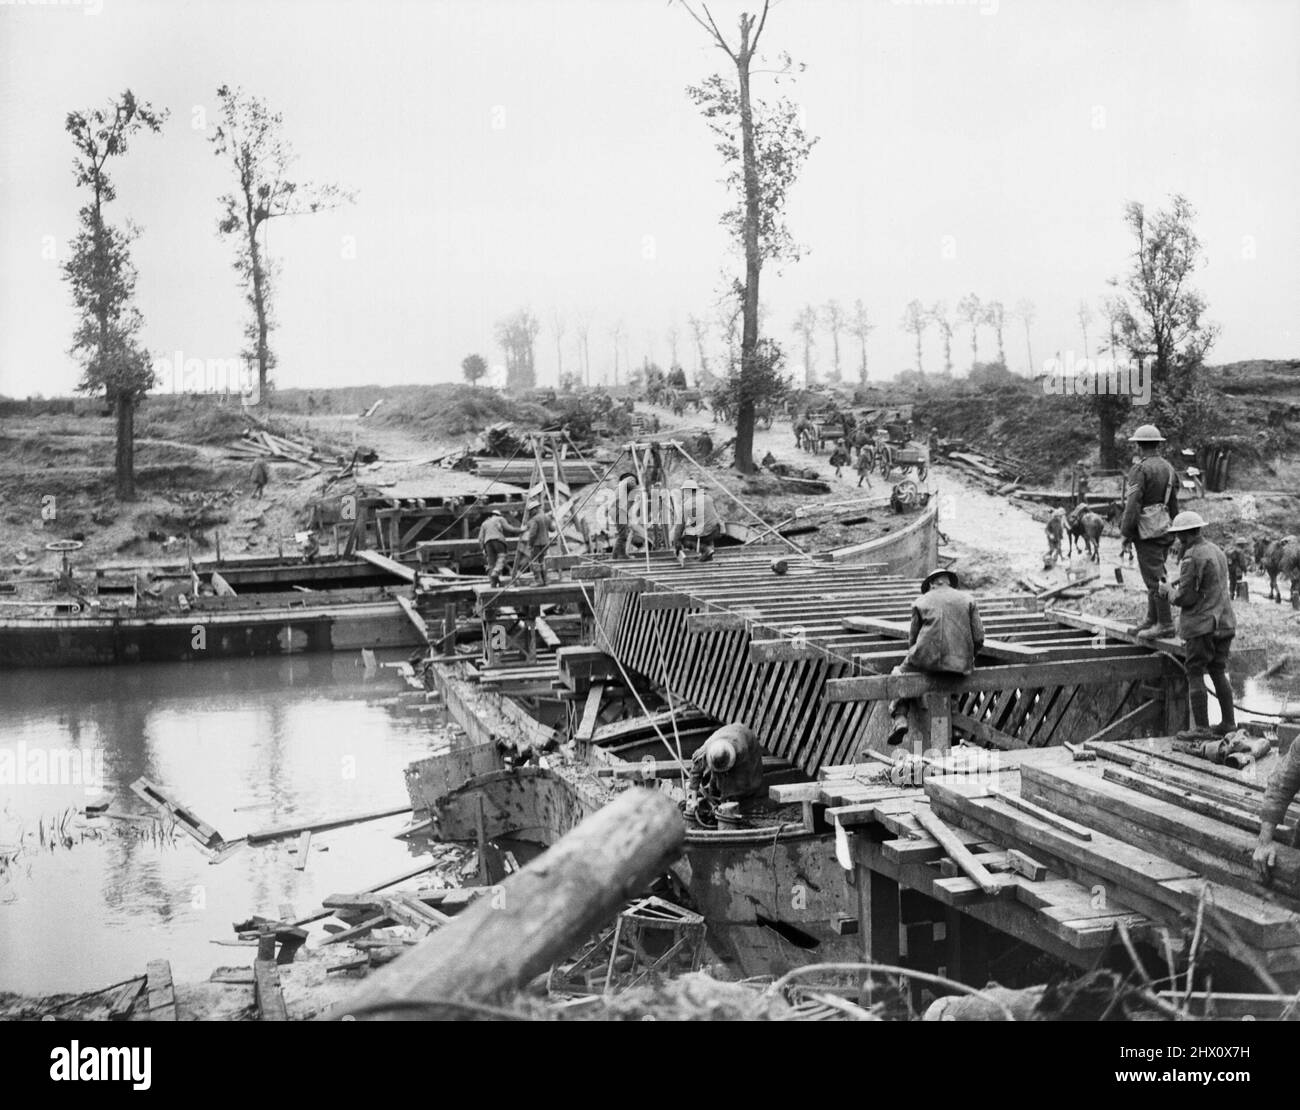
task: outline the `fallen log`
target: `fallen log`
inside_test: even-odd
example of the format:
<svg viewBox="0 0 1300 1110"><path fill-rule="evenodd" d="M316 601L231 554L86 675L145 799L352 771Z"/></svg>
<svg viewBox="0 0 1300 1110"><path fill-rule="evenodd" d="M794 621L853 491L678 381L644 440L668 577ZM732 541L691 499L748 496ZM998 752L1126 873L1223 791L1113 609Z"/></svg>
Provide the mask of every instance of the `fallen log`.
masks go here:
<svg viewBox="0 0 1300 1110"><path fill-rule="evenodd" d="M527 866L507 877L493 897L481 898L415 948L365 982L330 1018L410 1019L418 1009L435 1017L440 1004L493 1001L528 982L615 916L627 897L645 887L680 854L685 838L685 826L677 807L662 793L634 787L591 816Z"/></svg>

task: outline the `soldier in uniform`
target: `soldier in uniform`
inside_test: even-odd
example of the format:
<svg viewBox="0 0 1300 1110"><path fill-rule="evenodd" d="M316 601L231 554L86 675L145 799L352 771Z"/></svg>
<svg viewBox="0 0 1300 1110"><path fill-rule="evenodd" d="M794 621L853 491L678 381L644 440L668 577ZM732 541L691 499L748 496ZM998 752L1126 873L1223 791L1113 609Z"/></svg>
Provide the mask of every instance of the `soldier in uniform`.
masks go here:
<svg viewBox="0 0 1300 1110"><path fill-rule="evenodd" d="M1229 594L1228 560L1221 548L1201 535L1205 522L1198 513L1187 511L1179 514L1170 525L1170 532L1180 537L1183 549L1177 583L1171 588L1163 583L1161 588L1180 609L1179 632L1185 644L1185 661L1194 730L1206 730L1208 726L1208 694L1204 678L1208 672L1220 705L1221 722L1208 731L1220 737L1236 729L1233 693L1227 672L1230 647L1235 634L1235 617Z"/></svg>
<svg viewBox="0 0 1300 1110"><path fill-rule="evenodd" d="M1249 569L1250 563L1250 557L1246 549L1245 541L1239 539L1227 553L1227 560L1230 588L1230 600L1236 600L1239 596L1242 580Z"/></svg>
<svg viewBox="0 0 1300 1110"><path fill-rule="evenodd" d="M753 732L745 725L737 722L726 725L713 732L693 756L688 782L686 813L710 825L712 812L719 805L729 801L744 802L761 796L763 788L763 752Z"/></svg>
<svg viewBox="0 0 1300 1110"><path fill-rule="evenodd" d="M1170 519L1178 515L1177 477L1171 464L1160 455L1160 445L1166 441L1156 426L1148 424L1138 428L1129 439L1140 447L1141 456L1128 475L1126 486L1126 503L1120 527L1122 537L1132 542L1138 565L1148 596L1147 618L1134 630L1141 639L1170 636L1175 632L1168 596L1159 589L1166 577L1165 564L1174 538L1169 532Z"/></svg>

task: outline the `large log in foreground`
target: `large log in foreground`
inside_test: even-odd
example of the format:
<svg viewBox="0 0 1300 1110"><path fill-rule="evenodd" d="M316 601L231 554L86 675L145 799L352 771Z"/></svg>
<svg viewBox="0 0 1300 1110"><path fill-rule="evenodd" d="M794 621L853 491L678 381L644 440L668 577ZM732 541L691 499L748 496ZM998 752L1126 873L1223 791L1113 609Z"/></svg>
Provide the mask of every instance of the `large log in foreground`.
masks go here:
<svg viewBox="0 0 1300 1110"><path fill-rule="evenodd" d="M480 899L416 947L368 979L346 1003L328 1016L385 1019L455 1016L452 1012L439 1013L439 1004L492 1001L530 981L616 915L625 900L639 892L681 854L685 832L683 819L675 804L663 793L634 787L578 825L543 854L505 880L498 890Z"/></svg>

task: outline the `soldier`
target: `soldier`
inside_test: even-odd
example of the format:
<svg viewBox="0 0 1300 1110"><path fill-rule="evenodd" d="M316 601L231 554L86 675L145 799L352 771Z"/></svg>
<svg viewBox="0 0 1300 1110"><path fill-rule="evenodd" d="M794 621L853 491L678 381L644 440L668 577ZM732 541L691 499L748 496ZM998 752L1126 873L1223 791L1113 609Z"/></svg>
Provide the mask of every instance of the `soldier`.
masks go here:
<svg viewBox="0 0 1300 1110"><path fill-rule="evenodd" d="M1090 486L1090 469L1086 460L1080 460L1076 465L1076 487L1078 504L1086 505Z"/></svg>
<svg viewBox="0 0 1300 1110"><path fill-rule="evenodd" d="M745 725L737 722L726 725L713 732L693 756L688 785L686 812L706 824L712 824L712 812L718 805L730 801L743 802L760 796L763 788L763 752L753 732Z"/></svg>
<svg viewBox="0 0 1300 1110"><path fill-rule="evenodd" d="M921 595L913 605L908 654L904 661L891 672L896 675L920 672L953 675L969 675L974 669L976 657L984 642L984 632L975 599L961 590L958 576L952 570L940 569L930 573L921 584ZM890 703L891 730L887 741L890 746L900 744L909 730L908 714L914 706L911 698L897 698Z"/></svg>
<svg viewBox="0 0 1300 1110"><path fill-rule="evenodd" d="M1238 539L1227 554L1227 562L1230 586L1230 600L1236 600L1240 594L1242 580L1249 569L1250 559L1244 540Z"/></svg>
<svg viewBox="0 0 1300 1110"><path fill-rule="evenodd" d="M834 469L836 479L842 477L842 468L849 464L849 458L845 449L842 444L837 444L832 453L829 459L829 463Z"/></svg>
<svg viewBox="0 0 1300 1110"><path fill-rule="evenodd" d="M857 459L856 468L858 475L858 480L857 484L860 488L865 480L869 490L872 485L869 475L872 468L873 459L870 453L860 448Z"/></svg>
<svg viewBox="0 0 1300 1110"><path fill-rule="evenodd" d="M684 540L686 536L695 537L700 562L708 562L713 558L715 541L722 531L722 521L712 496L706 492L701 492L697 483L691 478L682 483L678 496L676 519L672 536L673 547L679 561L684 561Z"/></svg>
<svg viewBox="0 0 1300 1110"><path fill-rule="evenodd" d="M250 477L254 486L256 499L261 499L264 489L268 482L268 469L264 459L258 458L253 462L250 472Z"/></svg>
<svg viewBox="0 0 1300 1110"><path fill-rule="evenodd" d="M1201 535L1205 522L1199 514L1188 511L1177 514L1168 531L1181 538L1183 548L1178 581L1172 588L1162 582L1160 588L1180 610L1179 631L1185 645L1185 660L1194 730L1205 730L1208 726L1208 694L1204 677L1209 674L1220 705L1221 723L1208 730L1220 737L1236 729L1233 694L1227 671L1229 652L1235 633L1235 617L1229 596L1227 559L1222 550Z"/></svg>
<svg viewBox="0 0 1300 1110"><path fill-rule="evenodd" d="M507 538L519 536L521 529L509 523L499 509L493 509L481 526L478 538L479 545L482 550L489 578L489 584L494 588L498 586L504 569L508 550Z"/></svg>
<svg viewBox="0 0 1300 1110"><path fill-rule="evenodd" d="M1287 811L1300 788L1300 743L1293 742L1268 781L1263 801L1260 807L1260 824L1257 842L1253 855L1253 862L1257 876L1266 885L1272 881L1272 871L1276 861L1274 838L1278 825L1283 823Z"/></svg>
<svg viewBox="0 0 1300 1110"><path fill-rule="evenodd" d="M314 562L320 551L319 541L314 530L308 530L304 539L302 561L307 564Z"/></svg>
<svg viewBox="0 0 1300 1110"><path fill-rule="evenodd" d="M1159 588L1166 578L1165 565L1173 538L1169 533L1170 518L1178 515L1177 478L1172 466L1160 456L1160 445L1166 441L1156 426L1148 424L1139 427L1129 440L1139 445L1141 456L1128 475L1126 486L1126 504L1120 527L1121 534L1133 543L1139 569L1148 594L1147 618L1134 630L1140 638L1166 637L1174 634L1174 624L1167 594Z"/></svg>
<svg viewBox="0 0 1300 1110"><path fill-rule="evenodd" d="M528 565L536 580L545 586L547 582L546 555L552 540L553 528L552 518L540 505L529 521L524 531L524 542L528 556Z"/></svg>
<svg viewBox="0 0 1300 1110"><path fill-rule="evenodd" d="M621 475L616 488L615 502L611 509L617 514L615 529L615 540L612 553L614 558L628 558L627 546L630 530L630 524L633 503L639 492L639 480L633 472L626 472Z"/></svg>
<svg viewBox="0 0 1300 1110"><path fill-rule="evenodd" d="M1062 546L1064 536L1066 516L1065 510L1058 506L1051 511L1045 528L1048 545L1048 550L1044 562L1046 567L1052 567L1057 560L1064 558Z"/></svg>

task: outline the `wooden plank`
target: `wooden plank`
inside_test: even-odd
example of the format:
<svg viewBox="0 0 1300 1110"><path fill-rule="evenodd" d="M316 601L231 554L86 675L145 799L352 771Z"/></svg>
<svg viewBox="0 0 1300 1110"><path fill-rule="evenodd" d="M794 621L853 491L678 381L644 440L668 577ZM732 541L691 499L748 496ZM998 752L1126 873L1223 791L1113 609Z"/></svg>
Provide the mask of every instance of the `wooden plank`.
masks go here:
<svg viewBox="0 0 1300 1110"><path fill-rule="evenodd" d="M377 810L334 818L320 818L290 825L272 827L248 833L247 838L248 844L253 845L296 836L308 831L317 832L412 812L409 802L404 805L391 806Z"/></svg>
<svg viewBox="0 0 1300 1110"><path fill-rule="evenodd" d="M136 999L147 984L147 976L141 976L114 987L105 1000L109 1020L122 1020L128 1017Z"/></svg>
<svg viewBox="0 0 1300 1110"><path fill-rule="evenodd" d="M1047 867L1023 852L1011 848L1007 853L1008 863L1011 869L1033 882L1038 882L1044 880L1048 871Z"/></svg>
<svg viewBox="0 0 1300 1110"><path fill-rule="evenodd" d="M1171 785L1115 766L1106 766L1102 772L1104 779L1143 794L1254 833L1259 830L1260 820L1258 813L1235 807L1178 786ZM1283 843L1288 843L1295 830L1289 826L1280 826L1277 831L1281 836Z"/></svg>
<svg viewBox="0 0 1300 1110"><path fill-rule="evenodd" d="M406 566L376 551L360 549L354 554L374 566L394 576L413 584L416 580L416 572L414 568Z"/></svg>
<svg viewBox="0 0 1300 1110"><path fill-rule="evenodd" d="M1082 742L1089 745L1120 739L1125 739L1137 733L1143 728L1155 725L1163 716L1164 705L1161 699L1148 699L1120 718Z"/></svg>
<svg viewBox="0 0 1300 1110"><path fill-rule="evenodd" d="M147 965L147 1003L148 1021L178 1021L175 994L170 963L165 960L150 960Z"/></svg>
<svg viewBox="0 0 1300 1110"><path fill-rule="evenodd" d="M910 640L910 624L903 624L875 617L847 616L840 622L847 630L865 632L879 632L892 639L906 641ZM979 654L1012 661L1026 661L1042 655L1044 650L996 639L990 638L985 640Z"/></svg>
<svg viewBox="0 0 1300 1110"><path fill-rule="evenodd" d="M171 815L182 829L205 848L218 849L224 842L220 833L179 802L172 798L153 782L142 776L130 784L130 789L143 800Z"/></svg>
<svg viewBox="0 0 1300 1110"><path fill-rule="evenodd" d="M261 1021L289 1021L279 979L278 966L274 961L258 959L254 963L255 997Z"/></svg>
<svg viewBox="0 0 1300 1110"><path fill-rule="evenodd" d="M991 796L1028 814L1080 840L1087 841L1092 840L1092 831L1084 826L1060 816L1039 806L1019 795L994 789L990 792Z"/></svg>
<svg viewBox="0 0 1300 1110"><path fill-rule="evenodd" d="M418 613L410 600L404 596L397 595L396 600L424 642L428 645L432 642L427 624L423 617Z"/></svg>
<svg viewBox="0 0 1300 1110"><path fill-rule="evenodd" d="M594 683L588 692L581 721L575 733L575 739L585 741L591 741L595 734L600 707L605 691L604 683Z"/></svg>
<svg viewBox="0 0 1300 1110"><path fill-rule="evenodd" d="M295 862L294 866L296 870L301 871L305 870L311 843L312 835L312 830L304 830L301 834L297 848Z"/></svg>
<svg viewBox="0 0 1300 1110"><path fill-rule="evenodd" d="M1156 652L1117 658L1023 664L978 668L969 676L942 676L923 673L847 678L828 681L825 694L829 701L862 700L884 700L900 697L920 697L930 693L953 693L1054 685L1104 685L1125 679L1161 677L1173 665Z"/></svg>
<svg viewBox="0 0 1300 1110"><path fill-rule="evenodd" d="M980 863L942 819L933 813L928 806L918 805L914 811L914 815L919 824L942 846L944 850L979 887L987 895L997 895L1007 886L1005 880L997 878Z"/></svg>

